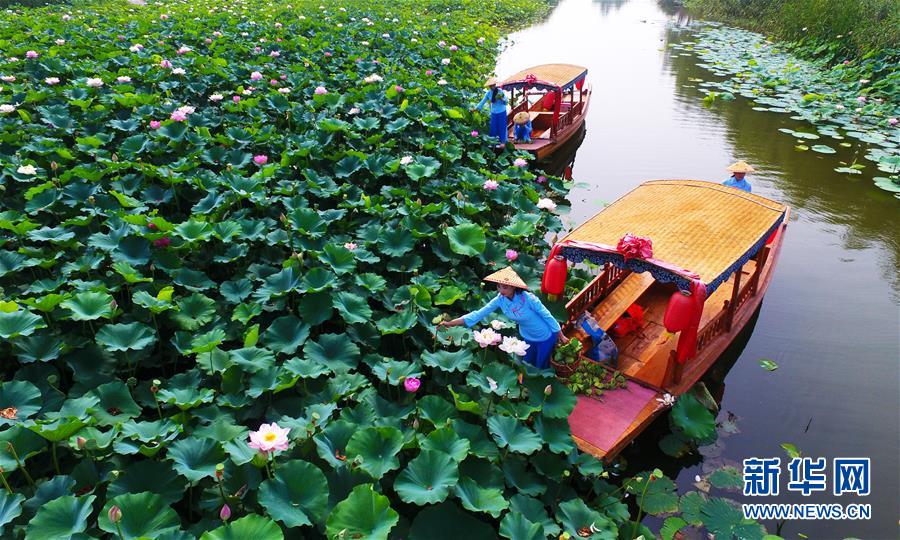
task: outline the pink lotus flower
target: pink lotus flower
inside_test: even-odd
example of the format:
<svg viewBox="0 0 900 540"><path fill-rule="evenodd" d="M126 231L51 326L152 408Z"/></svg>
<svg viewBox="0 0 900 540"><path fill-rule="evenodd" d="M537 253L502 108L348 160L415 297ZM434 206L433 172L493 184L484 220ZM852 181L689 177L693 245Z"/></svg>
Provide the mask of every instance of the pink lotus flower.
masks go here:
<svg viewBox="0 0 900 540"><path fill-rule="evenodd" d="M449 65L450 63L450 59L448 58L444 58L441 60L441 64L444 65Z"/></svg>
<svg viewBox="0 0 900 540"><path fill-rule="evenodd" d="M469 134L473 137L477 137L479 136L479 132L476 130L474 130Z"/></svg>
<svg viewBox="0 0 900 540"><path fill-rule="evenodd" d="M270 57L276 58L280 57L280 52L276 50L272 50L269 54Z"/></svg>
<svg viewBox="0 0 900 540"><path fill-rule="evenodd" d="M128 76L121 76L117 77L117 82L122 83L127 83L131 82L131 78Z"/></svg>
<svg viewBox="0 0 900 540"><path fill-rule="evenodd" d="M231 510L228 504L223 504L219 514L221 520L226 522L230 519L231 515L232 515Z"/></svg>
<svg viewBox="0 0 900 540"><path fill-rule="evenodd" d="M503 336L496 332L491 328L486 328L480 331L473 331L473 336L476 342L483 348L500 343L503 338Z"/></svg>
<svg viewBox="0 0 900 540"><path fill-rule="evenodd" d="M451 50L449 51L454 51L454 52L458 50L458 47L455 45L451 45L449 49Z"/></svg>
<svg viewBox="0 0 900 540"><path fill-rule="evenodd" d="M241 96L235 95L232 99L234 103L236 103L240 102L241 98L239 97Z"/></svg>
<svg viewBox="0 0 900 540"><path fill-rule="evenodd" d="M270 79L269 84L272 86L277 86L279 83L279 81L275 79Z"/></svg>
<svg viewBox="0 0 900 540"><path fill-rule="evenodd" d="M26 52L26 58L31 59L38 58L39 54L35 51L34 50L30 50Z"/></svg>
<svg viewBox="0 0 900 540"><path fill-rule="evenodd" d="M212 44L213 41L212 38L205 38L204 43L208 45L208 44Z"/></svg>
<svg viewBox="0 0 900 540"><path fill-rule="evenodd" d="M425 73L428 77L429 76L433 75L433 70L429 69L425 71Z"/></svg>
<svg viewBox="0 0 900 540"><path fill-rule="evenodd" d="M250 79L253 81L259 80L263 78L263 76L259 71L255 71L251 73Z"/></svg>
<svg viewBox="0 0 900 540"><path fill-rule="evenodd" d="M328 93L327 89L323 86L317 86L314 91L315 95L325 95Z"/></svg>
<svg viewBox="0 0 900 540"><path fill-rule="evenodd" d="M257 155L253 157L253 161L258 165L260 166L265 165L268 161L268 156L266 155Z"/></svg>
<svg viewBox="0 0 900 540"><path fill-rule="evenodd" d="M898 119L896 118L890 118L889 120L888 118L888 123L892 126L896 126L898 123Z"/></svg>
<svg viewBox="0 0 900 540"><path fill-rule="evenodd" d="M500 184L496 181L491 179L489 179L485 181L483 185L483 189L490 191L496 190Z"/></svg>
<svg viewBox="0 0 900 540"><path fill-rule="evenodd" d="M415 393L419 388L421 384L420 379L413 377L407 377L404 381L404 387L407 392L411 393Z"/></svg>
<svg viewBox="0 0 900 540"><path fill-rule="evenodd" d="M849 65L850 63L850 61L848 60L846 60L842 63L845 65Z"/></svg>
<svg viewBox="0 0 900 540"><path fill-rule="evenodd" d="M159 64L161 68L168 69L172 68L172 66L171 62L165 59L163 59Z"/></svg>
<svg viewBox="0 0 900 540"><path fill-rule="evenodd" d="M505 256L507 260L511 261L515 261L518 257L518 252L512 249L507 249L505 253Z"/></svg>
<svg viewBox="0 0 900 540"><path fill-rule="evenodd" d="M174 121L179 122L185 121L187 120L187 116L184 112L180 110L176 110L171 113L170 119Z"/></svg>
<svg viewBox="0 0 900 540"><path fill-rule="evenodd" d="M149 124L151 129L155 130L161 127L161 122L157 120L151 120Z"/></svg>
<svg viewBox="0 0 900 540"><path fill-rule="evenodd" d="M272 424L262 424L258 430L249 434L249 447L264 453L287 450L289 446L289 441L287 436L290 431L288 428L280 428L277 423L273 422Z"/></svg>
<svg viewBox="0 0 900 540"><path fill-rule="evenodd" d="M446 46L446 42L442 40L438 42L438 46L442 48Z"/></svg>
<svg viewBox="0 0 900 540"><path fill-rule="evenodd" d="M327 50L324 54L325 57L331 57L332 55L332 53L328 51Z"/></svg>
<svg viewBox="0 0 900 540"><path fill-rule="evenodd" d="M60 79L56 77L49 77L45 79L45 83L49 85L55 85L59 83Z"/></svg>
<svg viewBox="0 0 900 540"><path fill-rule="evenodd" d="M859 96L856 98L859 103L866 103L867 99L866 96Z"/></svg>
<svg viewBox="0 0 900 540"><path fill-rule="evenodd" d="M214 31L213 34L213 36L217 37L221 37L223 34L219 31Z"/></svg>
<svg viewBox="0 0 900 540"><path fill-rule="evenodd" d="M171 243L171 239L167 237L163 237L153 241L153 246L159 248L163 248L168 247Z"/></svg>
<svg viewBox="0 0 900 540"><path fill-rule="evenodd" d="M351 242L348 242L344 244L344 247L348 250L352 251L356 249L359 246L355 243Z"/></svg>
<svg viewBox="0 0 900 540"><path fill-rule="evenodd" d="M653 257L652 243L651 238L632 235L631 233L626 233L618 242L616 248L619 253L622 254L626 261L631 258L637 258L648 259Z"/></svg>
<svg viewBox="0 0 900 540"><path fill-rule="evenodd" d="M401 93L405 90L404 89L403 87L399 85L395 85L394 89L396 93Z"/></svg>
<svg viewBox="0 0 900 540"><path fill-rule="evenodd" d="M536 178L536 182L540 184L546 183L548 179L547 178L546 176L541 175Z"/></svg>
<svg viewBox="0 0 900 540"><path fill-rule="evenodd" d="M528 163L525 159L521 158L516 158L513 163L514 166L520 168L525 167L529 164Z"/></svg>
<svg viewBox="0 0 900 540"><path fill-rule="evenodd" d="M189 47L183 45L175 52L179 55L183 55L192 52L192 49Z"/></svg>

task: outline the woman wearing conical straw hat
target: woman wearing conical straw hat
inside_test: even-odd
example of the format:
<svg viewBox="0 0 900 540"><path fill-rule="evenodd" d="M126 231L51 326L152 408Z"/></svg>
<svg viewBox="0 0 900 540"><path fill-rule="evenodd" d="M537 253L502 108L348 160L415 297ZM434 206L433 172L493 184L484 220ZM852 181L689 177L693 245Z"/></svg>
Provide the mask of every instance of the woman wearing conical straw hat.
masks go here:
<svg viewBox="0 0 900 540"><path fill-rule="evenodd" d="M725 181L723 185L742 190L748 192L752 191L750 183L745 178L745 174L756 171L751 166L744 161L740 160L728 167L727 170L733 173L732 177Z"/></svg>
<svg viewBox="0 0 900 540"><path fill-rule="evenodd" d="M456 319L441 322L440 325L445 327L460 326L472 327L495 310L500 309L506 317L517 323L521 336L528 345L524 360L528 363L540 369L548 368L551 355L558 340L564 343L570 341L562 332L559 324L536 296L527 290L528 286L511 267L506 267L485 277L483 281L497 284L498 295L481 308Z"/></svg>
<svg viewBox="0 0 900 540"><path fill-rule="evenodd" d="M498 137L500 147L505 146L508 140L507 123L507 103L505 95L502 89L498 88L496 78L490 77L485 84L487 89L485 94L479 103L473 110L482 110L485 104L490 103L490 129L489 134L493 137Z"/></svg>

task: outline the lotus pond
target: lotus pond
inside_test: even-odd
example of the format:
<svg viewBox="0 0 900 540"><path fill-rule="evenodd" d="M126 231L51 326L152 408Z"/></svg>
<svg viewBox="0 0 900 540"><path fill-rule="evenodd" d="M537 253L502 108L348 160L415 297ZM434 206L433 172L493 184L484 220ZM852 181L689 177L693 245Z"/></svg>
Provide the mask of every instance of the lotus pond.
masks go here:
<svg viewBox="0 0 900 540"><path fill-rule="evenodd" d="M144 6L105 1L7 12L0 23L0 328L3 382L0 388L0 535L11 538L416 538L542 538L560 535L611 539L653 535L640 521L647 513L667 517L660 536L669 538L686 525L704 527L720 536L763 537L765 531L724 498L682 493L658 469L623 478L573 447L566 419L576 397L554 377L524 370L512 354L476 345L467 329L435 333L435 316L472 308L485 296L478 279L493 267L510 263L530 282L536 284L546 236L561 229L569 186L534 172L525 158L506 151L496 156L467 109L493 65L500 31L544 15L546 4L522 0L495 3L427 1L335 3L165 2ZM715 437L714 417L691 396L676 403L672 426L690 441ZM738 485L737 471L725 468L709 480L724 490Z"/></svg>

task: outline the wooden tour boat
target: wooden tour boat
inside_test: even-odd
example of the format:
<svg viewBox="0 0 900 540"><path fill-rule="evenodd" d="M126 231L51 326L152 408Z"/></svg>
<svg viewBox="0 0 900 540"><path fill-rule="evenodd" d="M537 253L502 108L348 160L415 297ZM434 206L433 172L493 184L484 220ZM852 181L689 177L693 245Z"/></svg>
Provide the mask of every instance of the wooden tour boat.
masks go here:
<svg viewBox="0 0 900 540"><path fill-rule="evenodd" d="M571 232L553 248L544 278L546 284L554 260L565 269L565 260L578 263L587 260L602 266L602 272L566 305L568 319L562 328L568 337L579 337L586 346L591 342L577 321L588 311L604 331L608 331L633 303L643 307L643 326L631 334L614 339L619 351L617 368L628 378L627 387L606 391L600 399L580 394L569 420L574 440L581 449L601 459L612 459L667 408L665 394L677 397L689 390L703 375L753 317L772 278L789 216L789 207L769 199L715 183L689 180L658 180L643 183ZM651 239L652 253L626 259L620 239L627 233ZM678 333L669 332L665 326L683 325Z"/></svg>
<svg viewBox="0 0 900 540"><path fill-rule="evenodd" d="M585 83L587 68L569 64L545 64L520 71L499 83L500 88L511 93L510 101L512 109L508 116L509 139L513 141L514 135L513 117L520 112L528 112L532 123L531 143L520 142L515 144L517 149L529 151L539 160L548 157L580 130L587 113L591 95L590 85Z"/></svg>

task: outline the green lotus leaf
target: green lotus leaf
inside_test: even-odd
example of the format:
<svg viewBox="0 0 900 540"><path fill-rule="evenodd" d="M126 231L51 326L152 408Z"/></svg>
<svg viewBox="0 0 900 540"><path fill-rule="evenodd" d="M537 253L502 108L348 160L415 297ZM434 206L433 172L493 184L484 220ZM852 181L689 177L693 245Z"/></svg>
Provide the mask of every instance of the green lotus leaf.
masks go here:
<svg viewBox="0 0 900 540"><path fill-rule="evenodd" d="M355 283L360 286L363 287L371 292L378 292L384 290L387 285L387 281L382 277L377 274L369 273L365 273L359 274L355 277Z"/></svg>
<svg viewBox="0 0 900 540"><path fill-rule="evenodd" d="M182 329L188 331L194 331L208 323L212 320L216 310L216 302L200 293L195 293L190 296L182 299L176 302L177 310L171 317L175 320Z"/></svg>
<svg viewBox="0 0 900 540"><path fill-rule="evenodd" d="M245 347L245 348L229 351L229 357L231 362L238 366L244 371L248 373L254 373L263 369L267 369L273 367L275 363L275 357L272 352L266 349L254 347Z"/></svg>
<svg viewBox="0 0 900 540"><path fill-rule="evenodd" d="M175 141L179 141L183 139L187 132L187 126L185 122L167 122L164 126L157 130L158 133L163 136Z"/></svg>
<svg viewBox="0 0 900 540"><path fill-rule="evenodd" d="M331 371L348 371L356 368L360 359L360 351L358 346L345 335L335 334L323 334L315 341L308 342L303 348L304 356L309 360L328 367Z"/></svg>
<svg viewBox="0 0 900 540"><path fill-rule="evenodd" d="M378 480L386 473L401 466L397 456L401 449L404 441L402 433L398 429L391 427L369 427L360 430L353 434L346 446L346 454L349 460L358 456L361 460L358 467L369 474L373 479Z"/></svg>
<svg viewBox="0 0 900 540"><path fill-rule="evenodd" d="M113 307L113 297L107 293L86 291L74 295L60 304L61 307L71 311L71 320L82 321L94 320L102 317L108 319L112 317L114 311Z"/></svg>
<svg viewBox="0 0 900 540"><path fill-rule="evenodd" d="M487 421L487 425L490 432L499 447L503 448L507 447L514 452L529 455L540 449L543 443L540 437L519 421L514 418L506 416L491 416Z"/></svg>
<svg viewBox="0 0 900 540"><path fill-rule="evenodd" d="M313 438L318 455L327 462L334 468L342 468L346 463L346 447L351 437L355 434L358 429L358 425L342 420L329 423L327 427Z"/></svg>
<svg viewBox="0 0 900 540"><path fill-rule="evenodd" d="M21 336L30 336L35 330L46 327L44 320L39 316L28 311L20 310L19 311L9 312L0 311L0 338L9 339Z"/></svg>
<svg viewBox="0 0 900 540"><path fill-rule="evenodd" d="M456 417L457 413L455 407L446 400L439 396L435 395L428 395L417 401L417 405L422 418L428 420L436 427L443 426L449 420Z"/></svg>
<svg viewBox="0 0 900 540"><path fill-rule="evenodd" d="M202 272L193 270L186 268L181 268L173 275L173 282L191 291L197 292L215 288L217 284L208 278L206 274Z"/></svg>
<svg viewBox="0 0 900 540"><path fill-rule="evenodd" d="M815 152L826 154L833 154L837 151L826 145L815 145L810 148Z"/></svg>
<svg viewBox="0 0 900 540"><path fill-rule="evenodd" d="M384 358L380 358L370 362L371 371L380 381L385 382L393 386L400 385L407 377L419 377L422 373L421 367L414 363L391 360Z"/></svg>
<svg viewBox="0 0 900 540"><path fill-rule="evenodd" d="M157 394L161 402L175 405L182 410L187 410L212 401L215 396L213 389L202 387L200 383L200 373L196 371L190 371L176 375L164 384Z"/></svg>
<svg viewBox="0 0 900 540"><path fill-rule="evenodd" d="M454 488L456 496L460 499L464 508L471 511L488 513L495 518L499 518L500 514L509 507L509 502L504 498L502 489L490 488L483 488L476 483L472 478L462 478Z"/></svg>
<svg viewBox="0 0 900 540"><path fill-rule="evenodd" d="M510 498L510 512L521 515L531 522L540 524L546 536L556 537L560 535L561 529L557 523L550 517L544 504L541 500L530 496L520 494L516 494ZM627 520L628 515L624 516Z"/></svg>
<svg viewBox="0 0 900 540"><path fill-rule="evenodd" d="M150 244L146 239L134 236L128 236L120 240L116 248L111 254L113 259L131 264L140 266L149 262L150 256Z"/></svg>
<svg viewBox="0 0 900 540"><path fill-rule="evenodd" d="M463 255L476 256L485 250L486 243L486 239L484 231L481 226L471 223L466 223L452 227L448 227L445 231L450 243L451 250L455 253Z"/></svg>
<svg viewBox="0 0 900 540"><path fill-rule="evenodd" d="M681 497L679 503L679 510L682 516L690 525L700 526L703 522L703 515L700 513L708 500L699 492L689 492Z"/></svg>
<svg viewBox="0 0 900 540"><path fill-rule="evenodd" d="M127 386L122 381L114 381L99 386L91 392L99 398L99 406L92 409L92 414L97 420L100 425L114 425L123 423L129 419L140 415L142 409L134 400Z"/></svg>
<svg viewBox="0 0 900 540"><path fill-rule="evenodd" d="M421 357L422 363L427 366L436 368L446 372L466 372L471 364L475 359L474 355L467 349L462 349L454 352L442 350L423 353Z"/></svg>
<svg viewBox="0 0 900 540"><path fill-rule="evenodd" d="M335 177L340 178L346 178L351 176L363 166L363 161L358 157L354 155L348 155L336 163L335 168Z"/></svg>
<svg viewBox="0 0 900 540"><path fill-rule="evenodd" d="M334 297L334 305L345 321L349 324L368 322L372 316L372 311L365 298L348 292L339 292Z"/></svg>
<svg viewBox="0 0 900 540"><path fill-rule="evenodd" d="M417 182L423 178L432 176L437 173L440 167L440 162L433 158L425 156L420 156L410 165L406 166L405 171L412 181ZM393 125L396 126L396 124L392 123L387 125L389 126Z"/></svg>
<svg viewBox="0 0 900 540"><path fill-rule="evenodd" d="M69 539L78 536L86 530L89 517L93 510L92 505L96 497L93 495L83 497L67 496L60 497L40 507L35 516L28 524L25 536L26 540L60 540Z"/></svg>
<svg viewBox="0 0 900 540"><path fill-rule="evenodd" d="M743 479L739 470L733 467L727 466L714 471L709 477L710 484L719 489L740 489L743 485Z"/></svg>
<svg viewBox="0 0 900 540"><path fill-rule="evenodd" d="M465 292L455 286L450 285L442 287L434 299L434 304L439 305L451 305L457 301L465 298Z"/></svg>
<svg viewBox="0 0 900 540"><path fill-rule="evenodd" d="M456 485L459 479L458 465L451 457L442 452L423 450L417 457L410 461L397 478L393 487L402 501L412 504L423 505L440 502L447 498L450 489Z"/></svg>
<svg viewBox="0 0 900 540"><path fill-rule="evenodd" d="M391 530L399 522L399 514L390 507L390 502L388 498L374 491L372 484L363 484L353 488L348 497L336 505L327 519L326 526L326 533L329 539L344 537L352 538L356 537L377 540L386 540Z"/></svg>
<svg viewBox="0 0 900 540"><path fill-rule="evenodd" d="M204 241L208 240L214 233L213 226L204 221L199 221L192 218L187 221L180 224L174 228L173 232L178 236L190 243Z"/></svg>
<svg viewBox="0 0 900 540"><path fill-rule="evenodd" d="M40 389L28 381L13 380L0 384L0 409L12 409L16 411L8 415L0 416L0 426L13 425L23 421L37 414L43 406Z"/></svg>
<svg viewBox="0 0 900 540"><path fill-rule="evenodd" d="M28 426L28 428L50 442L59 442L67 439L76 433L86 425L86 411L78 411L85 417L68 416L58 417L49 421L42 421Z"/></svg>
<svg viewBox="0 0 900 540"><path fill-rule="evenodd" d="M448 455L458 463L463 461L469 454L470 443L467 439L461 438L452 428L448 426L433 431L420 442L420 449L425 450L439 451Z"/></svg>
<svg viewBox="0 0 900 540"><path fill-rule="evenodd" d="M577 402L575 395L566 385L555 378L530 377L525 379L525 384L529 391L529 405L539 408L545 417L550 418L565 419L571 414ZM550 395L546 395L545 390L548 385L551 390Z"/></svg>
<svg viewBox="0 0 900 540"><path fill-rule="evenodd" d="M195 354L207 353L210 352L225 341L226 337L225 332L219 328L215 328L207 332L199 335L193 338L191 342L191 352Z"/></svg>
<svg viewBox="0 0 900 540"><path fill-rule="evenodd" d="M677 532L689 524L685 520L679 517L670 517L665 519L659 532L660 536L663 540L673 540Z"/></svg>
<svg viewBox="0 0 900 540"><path fill-rule="evenodd" d="M567 418L548 418L543 414L537 416L534 426L537 433L548 446L551 452L568 455L575 448Z"/></svg>
<svg viewBox="0 0 900 540"><path fill-rule="evenodd" d="M642 497L644 511L650 514L657 515L676 511L678 507L678 497L675 492L676 487L673 481L665 476L659 477L647 471L639 476L626 481L625 485L628 492Z"/></svg>
<svg viewBox="0 0 900 540"><path fill-rule="evenodd" d="M671 418L675 426L681 430L688 437L694 439L704 439L712 435L715 431L715 418L712 413L708 410L691 394L686 394L679 397L672 409L671 414Z"/></svg>
<svg viewBox="0 0 900 540"><path fill-rule="evenodd" d="M221 284L220 292L227 301L234 304L239 304L248 297L249 297L253 290L252 284L247 278L234 281L227 281Z"/></svg>
<svg viewBox="0 0 900 540"><path fill-rule="evenodd" d="M208 477L214 477L216 465L225 460L225 455L219 443L209 439L188 438L176 441L168 448L167 457L173 461L175 470L192 482L197 482Z"/></svg>
<svg viewBox="0 0 900 540"><path fill-rule="evenodd" d="M590 508L580 499L572 499L559 504L556 515L558 521L563 524L565 532L569 533L572 537L585 537L581 531L596 531L586 538L601 540L618 540L618 529L615 523L602 514Z"/></svg>
<svg viewBox="0 0 900 540"><path fill-rule="evenodd" d="M14 425L0 432L0 465L7 474L18 469L18 463L15 458L8 445L12 445L15 454L23 464L27 464L28 459L46 450L47 446L46 441L31 430L19 425Z"/></svg>
<svg viewBox="0 0 900 540"><path fill-rule="evenodd" d="M500 536L513 540L545 540L547 536L544 534L544 530L541 524L532 522L519 513L510 511L505 515L500 524Z"/></svg>
<svg viewBox="0 0 900 540"><path fill-rule="evenodd" d="M377 321L376 326L382 335L393 334L401 334L412 328L416 321L416 312L412 309L404 309L404 310Z"/></svg>
<svg viewBox="0 0 900 540"><path fill-rule="evenodd" d="M734 537L737 533L737 529L743 522L743 515L741 509L732 502L722 498L712 498L704 504L701 510L702 521L705 526L710 532L718 537L727 538Z"/></svg>
<svg viewBox="0 0 900 540"><path fill-rule="evenodd" d="M381 233L378 240L379 250L386 255L393 257L401 257L413 249L415 241L409 231L399 227L386 230Z"/></svg>
<svg viewBox="0 0 900 540"><path fill-rule="evenodd" d="M112 351L143 350L157 341L153 328L138 322L133 323L115 324L108 324L100 328L96 336L96 341L107 350Z"/></svg>
<svg viewBox="0 0 900 540"><path fill-rule="evenodd" d="M177 514L160 495L150 492L122 494L109 499L98 517L98 525L100 529L112 534L120 534L124 540L135 539L145 537L156 537L168 531L180 529L181 522ZM116 524L111 522L108 516L110 508L115 505L119 507L121 514L121 520Z"/></svg>
<svg viewBox="0 0 900 540"><path fill-rule="evenodd" d="M17 272L27 268L37 266L40 261L15 252L4 250L0 250L0 278L8 274Z"/></svg>
<svg viewBox="0 0 900 540"><path fill-rule="evenodd" d="M122 262L117 262L112 265L113 269L120 275L122 276L125 281L131 284L136 283L154 281L150 278L146 278L138 271L126 262L120 261Z"/></svg>
<svg viewBox="0 0 900 540"><path fill-rule="evenodd" d="M355 258L352 252L343 246L339 245L328 244L323 249L323 253L321 256L321 260L330 266L336 274L341 275L346 274L353 271L356 267Z"/></svg>
<svg viewBox="0 0 900 540"><path fill-rule="evenodd" d="M172 504L182 499L185 494L186 483L184 478L175 473L171 465L166 461L143 460L134 462L122 471L109 485L107 492L107 497L115 497L125 494L133 493L150 492L157 494L167 505Z"/></svg>
<svg viewBox="0 0 900 540"><path fill-rule="evenodd" d="M298 527L323 522L327 508L329 491L327 479L318 467L307 462L299 460L292 460L278 465L274 479L266 480L260 485L258 498L259 502L271 517L289 527Z"/></svg>
<svg viewBox="0 0 900 540"><path fill-rule="evenodd" d="M515 370L506 365L498 363L491 363L479 372L470 370L467 380L468 385L474 388L478 388L485 393L491 393L502 396L506 394L516 387L517 381L517 374ZM543 387L539 393L543 397Z"/></svg>
<svg viewBox="0 0 900 540"><path fill-rule="evenodd" d="M249 539L258 540L284 540L284 535L280 527L272 520L255 514L251 514L235 520L213 530L205 532L201 535L200 540L245 540Z"/></svg>
<svg viewBox="0 0 900 540"><path fill-rule="evenodd" d="M5 491L0 491L0 534L3 533L5 525L17 517L22 514L22 504L25 500L24 496L20 494L10 494Z"/></svg>

